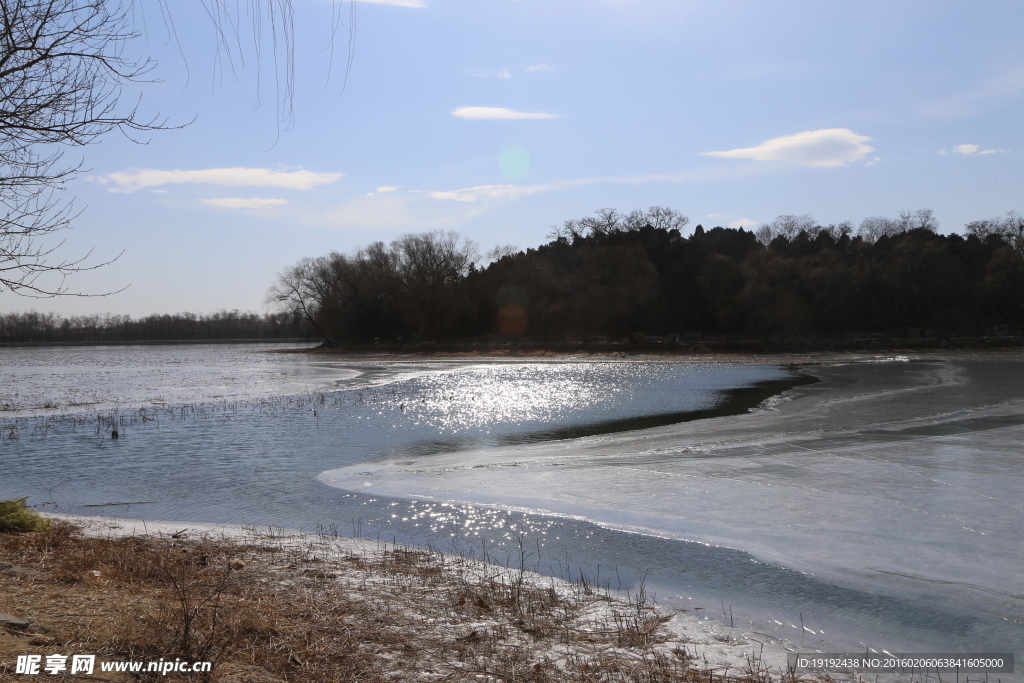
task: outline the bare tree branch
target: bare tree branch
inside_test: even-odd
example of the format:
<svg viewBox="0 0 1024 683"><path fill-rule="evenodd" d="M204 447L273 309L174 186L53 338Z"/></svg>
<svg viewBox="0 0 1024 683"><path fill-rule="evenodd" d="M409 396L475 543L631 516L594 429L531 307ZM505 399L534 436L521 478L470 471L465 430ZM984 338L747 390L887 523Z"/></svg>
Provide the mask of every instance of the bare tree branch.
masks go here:
<svg viewBox="0 0 1024 683"><path fill-rule="evenodd" d="M3 0L0 4L0 289L30 296L72 295L63 278L73 273L94 269L112 262L88 263L87 258L60 259L54 254L62 243L54 245L46 238L69 227L77 214L70 201L59 196L67 181L83 171L82 164L64 162L65 149L85 146L116 130L137 143L140 133L179 127L158 116L146 117L140 113L139 99L125 106L124 89L149 82L155 63L148 58L130 56L127 45L145 31L145 0ZM199 0L214 26L217 49L215 67L224 63L233 74L245 66L245 53L253 54L258 72L269 59L273 71L278 134L283 120L286 130L294 123L294 12L292 0ZM175 40L174 5L166 0L158 0L162 21ZM351 67L355 23L354 4L350 3L348 72ZM334 8L331 23L332 37L342 20ZM243 35L246 25L252 30L251 44ZM257 95L262 81L257 75Z"/></svg>

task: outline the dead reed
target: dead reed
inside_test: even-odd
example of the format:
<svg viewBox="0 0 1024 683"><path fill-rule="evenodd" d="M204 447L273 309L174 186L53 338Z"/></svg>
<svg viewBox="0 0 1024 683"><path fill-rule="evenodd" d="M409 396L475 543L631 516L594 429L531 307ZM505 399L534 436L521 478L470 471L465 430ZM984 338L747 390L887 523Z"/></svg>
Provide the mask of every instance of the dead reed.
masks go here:
<svg viewBox="0 0 1024 683"><path fill-rule="evenodd" d="M752 653L748 671L728 672L702 669L691 651L663 627L668 618L640 597L624 601L582 582L570 584L529 574L523 567L506 568L425 550L388 545L359 546L325 535L299 537L252 534L242 539L176 536L85 537L75 525L56 521L47 531L0 535L0 560L41 571L46 575L0 575L0 610L17 614L31 623L26 632L8 632L0 640L0 678L12 678L15 655L59 649L99 654L101 658L147 660L180 658L215 662L213 673L197 680L298 683L407 681L600 682L738 681L764 683L775 680ZM145 673L135 680L175 679Z"/></svg>

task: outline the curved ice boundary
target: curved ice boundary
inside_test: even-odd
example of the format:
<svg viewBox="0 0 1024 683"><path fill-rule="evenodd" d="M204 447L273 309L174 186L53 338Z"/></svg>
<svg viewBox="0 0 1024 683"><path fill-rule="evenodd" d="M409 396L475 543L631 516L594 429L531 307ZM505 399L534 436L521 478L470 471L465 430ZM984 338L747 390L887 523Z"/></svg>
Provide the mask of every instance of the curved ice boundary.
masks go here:
<svg viewBox="0 0 1024 683"><path fill-rule="evenodd" d="M376 495L458 502L579 518L610 528L740 549L760 560L810 573L843 584L944 603L1018 624L1024 616L1024 594L1015 580L1024 561L1024 541L1017 532L1024 520L1024 481L1018 445L1024 441L1024 362L963 361L816 366L804 368L826 382L792 390L774 409L631 432L514 447L367 463L324 472L319 479L330 486Z"/></svg>

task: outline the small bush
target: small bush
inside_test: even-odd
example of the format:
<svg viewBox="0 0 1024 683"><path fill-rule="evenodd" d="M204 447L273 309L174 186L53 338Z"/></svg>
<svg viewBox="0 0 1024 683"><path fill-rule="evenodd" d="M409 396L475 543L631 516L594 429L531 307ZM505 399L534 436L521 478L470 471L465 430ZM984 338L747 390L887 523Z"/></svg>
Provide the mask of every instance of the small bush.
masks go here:
<svg viewBox="0 0 1024 683"><path fill-rule="evenodd" d="M22 498L0 501L0 533L19 531L40 531L50 528L50 521L34 510L26 507L27 498Z"/></svg>

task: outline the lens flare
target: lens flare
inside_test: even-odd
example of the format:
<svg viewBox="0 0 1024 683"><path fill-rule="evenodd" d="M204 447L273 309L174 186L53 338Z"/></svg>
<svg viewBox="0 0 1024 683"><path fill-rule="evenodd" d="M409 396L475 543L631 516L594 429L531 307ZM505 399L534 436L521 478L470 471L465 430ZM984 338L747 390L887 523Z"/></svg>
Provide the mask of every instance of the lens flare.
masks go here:
<svg viewBox="0 0 1024 683"><path fill-rule="evenodd" d="M498 312L497 321L498 326L502 333L514 335L520 334L525 330L528 318L525 309L517 303L508 303L501 307Z"/></svg>
<svg viewBox="0 0 1024 683"><path fill-rule="evenodd" d="M499 167L503 176L508 179L513 181L517 181L526 177L530 169L530 155L526 148L522 145L517 143L512 143L504 146L499 155Z"/></svg>

